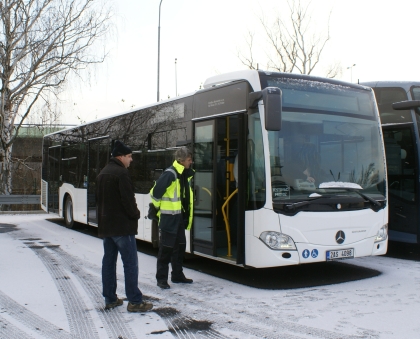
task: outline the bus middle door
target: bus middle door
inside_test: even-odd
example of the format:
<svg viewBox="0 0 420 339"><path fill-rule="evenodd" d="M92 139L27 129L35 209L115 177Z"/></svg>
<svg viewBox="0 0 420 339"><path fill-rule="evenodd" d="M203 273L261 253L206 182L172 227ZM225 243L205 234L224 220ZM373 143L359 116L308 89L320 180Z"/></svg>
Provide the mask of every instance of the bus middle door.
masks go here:
<svg viewBox="0 0 420 339"><path fill-rule="evenodd" d="M87 191L87 197L88 223L91 224L97 225L97 221L96 200L95 196L96 186L96 178L99 174L102 169L106 166L109 160L110 154L110 141L111 141L109 137L102 137L89 140L88 167L88 171L87 178L88 176Z"/></svg>
<svg viewBox="0 0 420 339"><path fill-rule="evenodd" d="M196 122L194 129L194 167L195 171L194 180L194 208L193 243L194 253L199 253L236 263L243 263L244 211L244 205L242 201L243 190L238 188L239 177L243 171L238 171L239 157L245 154L243 144L245 146L243 129L244 115L232 115L204 121Z"/></svg>

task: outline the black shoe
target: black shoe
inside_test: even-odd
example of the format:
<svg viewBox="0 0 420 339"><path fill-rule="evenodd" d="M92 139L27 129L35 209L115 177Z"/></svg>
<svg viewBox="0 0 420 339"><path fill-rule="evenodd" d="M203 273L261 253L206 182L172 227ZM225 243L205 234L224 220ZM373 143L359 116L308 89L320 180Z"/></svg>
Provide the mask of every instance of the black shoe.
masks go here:
<svg viewBox="0 0 420 339"><path fill-rule="evenodd" d="M118 298L116 298L118 299L114 302L107 304L106 303L105 310L112 309L118 306L121 306L123 304L123 300Z"/></svg>
<svg viewBox="0 0 420 339"><path fill-rule="evenodd" d="M129 312L145 312L150 310L153 308L153 304L148 302L143 302L139 304L133 304L130 302L128 303L127 310Z"/></svg>
<svg viewBox="0 0 420 339"><path fill-rule="evenodd" d="M157 285L157 286L161 288L162 289L169 289L170 287L170 285L165 281L159 282L158 280Z"/></svg>
<svg viewBox="0 0 420 339"><path fill-rule="evenodd" d="M189 284L193 283L193 279L186 278L184 275L183 277L177 278L171 278L171 281L174 283L185 283Z"/></svg>

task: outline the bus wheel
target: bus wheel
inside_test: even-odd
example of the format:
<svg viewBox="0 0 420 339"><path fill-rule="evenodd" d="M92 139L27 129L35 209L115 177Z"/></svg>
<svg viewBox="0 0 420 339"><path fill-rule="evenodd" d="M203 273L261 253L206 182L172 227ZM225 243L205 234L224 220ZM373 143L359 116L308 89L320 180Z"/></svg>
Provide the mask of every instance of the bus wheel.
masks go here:
<svg viewBox="0 0 420 339"><path fill-rule="evenodd" d="M64 218L65 224L67 228L73 228L74 226L73 209L73 205L72 200L70 196L67 196L65 200L64 209Z"/></svg>

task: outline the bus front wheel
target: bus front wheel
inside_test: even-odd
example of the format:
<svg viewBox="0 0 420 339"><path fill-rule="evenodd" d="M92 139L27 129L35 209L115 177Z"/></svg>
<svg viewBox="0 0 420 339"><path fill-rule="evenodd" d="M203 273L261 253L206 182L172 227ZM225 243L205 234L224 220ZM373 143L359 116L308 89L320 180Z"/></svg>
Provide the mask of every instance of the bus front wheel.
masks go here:
<svg viewBox="0 0 420 339"><path fill-rule="evenodd" d="M71 229L72 228L74 227L73 208L73 204L72 199L70 196L67 196L65 200L64 209L64 219L66 227Z"/></svg>

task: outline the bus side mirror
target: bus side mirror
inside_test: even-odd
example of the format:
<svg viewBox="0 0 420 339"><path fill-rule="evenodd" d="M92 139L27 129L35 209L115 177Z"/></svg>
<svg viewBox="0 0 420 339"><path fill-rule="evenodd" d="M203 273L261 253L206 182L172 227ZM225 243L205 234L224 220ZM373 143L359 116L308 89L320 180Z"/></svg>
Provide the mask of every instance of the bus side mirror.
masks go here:
<svg viewBox="0 0 420 339"><path fill-rule="evenodd" d="M280 89L276 87L267 87L261 91L255 92L251 92L249 95L249 108L256 108L258 104L259 100L263 99L264 106L265 112L264 111L265 122L265 129L269 131L280 131L282 123L282 93Z"/></svg>
<svg viewBox="0 0 420 339"><path fill-rule="evenodd" d="M280 89L276 87L268 87L263 90L262 89L264 107L265 109L265 129L268 131L280 131L282 126L282 93Z"/></svg>
<svg viewBox="0 0 420 339"><path fill-rule="evenodd" d="M392 104L393 109L398 110L402 110L416 108L420 107L420 100L408 100L406 101L396 102Z"/></svg>
<svg viewBox="0 0 420 339"><path fill-rule="evenodd" d="M261 100L263 96L262 91L257 91L259 92L253 92L249 93L249 97L248 98L249 102L248 106L250 107L248 108L256 108L258 105L259 100Z"/></svg>

